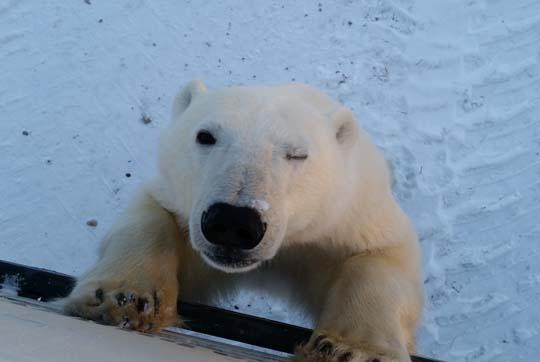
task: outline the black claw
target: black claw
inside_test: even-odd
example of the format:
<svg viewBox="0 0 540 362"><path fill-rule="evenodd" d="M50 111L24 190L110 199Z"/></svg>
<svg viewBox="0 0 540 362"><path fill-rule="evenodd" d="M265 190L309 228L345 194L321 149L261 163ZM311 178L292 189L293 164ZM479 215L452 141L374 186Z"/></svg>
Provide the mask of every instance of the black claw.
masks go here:
<svg viewBox="0 0 540 362"><path fill-rule="evenodd" d="M101 303L103 303L104 299L104 293L102 289L100 288L95 290L95 298Z"/></svg>
<svg viewBox="0 0 540 362"><path fill-rule="evenodd" d="M320 353L327 355L330 355L334 353L334 348L331 342L327 341L325 341L320 344L317 349Z"/></svg>
<svg viewBox="0 0 540 362"><path fill-rule="evenodd" d="M158 314L160 305L160 301L157 296L157 291L154 290L153 294L154 302L154 313L155 315Z"/></svg>
<svg viewBox="0 0 540 362"><path fill-rule="evenodd" d="M128 317L127 316L123 316L123 320L121 326L123 328L128 327L126 326L130 326L130 321Z"/></svg>
<svg viewBox="0 0 540 362"><path fill-rule="evenodd" d="M317 347L325 338L326 340L326 336L324 335L319 335L314 341L314 347Z"/></svg>
<svg viewBox="0 0 540 362"><path fill-rule="evenodd" d="M118 305L118 306L122 306L127 303L128 300L124 293L121 292L117 294L116 297Z"/></svg>
<svg viewBox="0 0 540 362"><path fill-rule="evenodd" d="M351 361L353 357L353 353L351 352L346 352L346 353L340 356L338 360L338 362L349 362Z"/></svg>
<svg viewBox="0 0 540 362"><path fill-rule="evenodd" d="M369 361L367 362L380 362L380 359L379 358L375 358L373 359L372 359Z"/></svg>
<svg viewBox="0 0 540 362"><path fill-rule="evenodd" d="M138 298L137 303L137 311L139 312L143 312L145 308L145 307L148 303L148 300L145 298Z"/></svg>

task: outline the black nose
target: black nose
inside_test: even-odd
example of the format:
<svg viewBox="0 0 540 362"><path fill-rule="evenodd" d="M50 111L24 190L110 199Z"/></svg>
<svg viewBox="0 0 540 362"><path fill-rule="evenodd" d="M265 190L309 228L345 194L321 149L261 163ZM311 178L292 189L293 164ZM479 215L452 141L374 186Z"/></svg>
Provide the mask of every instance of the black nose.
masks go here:
<svg viewBox="0 0 540 362"><path fill-rule="evenodd" d="M202 232L206 239L213 244L244 249L252 249L260 243L266 231L266 224L262 222L260 215L256 210L246 207L238 207L224 203L217 203L212 205L207 211L203 212L201 220Z"/></svg>

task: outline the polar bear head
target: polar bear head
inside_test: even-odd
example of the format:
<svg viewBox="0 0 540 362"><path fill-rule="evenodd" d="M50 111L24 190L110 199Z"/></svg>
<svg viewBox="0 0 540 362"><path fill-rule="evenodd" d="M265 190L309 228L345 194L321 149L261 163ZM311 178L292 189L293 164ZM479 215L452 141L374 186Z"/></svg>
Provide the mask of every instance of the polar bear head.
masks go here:
<svg viewBox="0 0 540 362"><path fill-rule="evenodd" d="M227 272L247 271L272 258L283 244L291 242L305 243L331 236L344 212L351 204L351 198L354 193L357 153L355 149L360 140L358 127L351 112L309 86L299 84L259 87L237 87L208 92L202 82L192 81L175 98L171 126L164 132L160 145L160 178L166 190L168 208L187 221L192 245L210 265Z"/></svg>

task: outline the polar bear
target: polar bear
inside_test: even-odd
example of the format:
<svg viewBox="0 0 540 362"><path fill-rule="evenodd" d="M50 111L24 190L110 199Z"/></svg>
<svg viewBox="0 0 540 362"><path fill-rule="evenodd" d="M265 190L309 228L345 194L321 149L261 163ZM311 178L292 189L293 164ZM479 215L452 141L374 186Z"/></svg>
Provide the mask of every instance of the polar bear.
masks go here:
<svg viewBox="0 0 540 362"><path fill-rule="evenodd" d="M410 361L409 354L415 349L415 330L423 305L419 244L414 228L392 195L387 165L381 154L358 125L351 111L315 89L298 83L276 86L243 86L211 91L200 81L192 81L175 97L171 124L160 139L158 173L128 208L102 243L97 264L80 278L64 305L66 313L142 331L156 331L177 322L177 298L202 302L241 285L272 290L291 288L296 302L314 317L316 327L310 341L298 347L295 359L299 361Z"/></svg>

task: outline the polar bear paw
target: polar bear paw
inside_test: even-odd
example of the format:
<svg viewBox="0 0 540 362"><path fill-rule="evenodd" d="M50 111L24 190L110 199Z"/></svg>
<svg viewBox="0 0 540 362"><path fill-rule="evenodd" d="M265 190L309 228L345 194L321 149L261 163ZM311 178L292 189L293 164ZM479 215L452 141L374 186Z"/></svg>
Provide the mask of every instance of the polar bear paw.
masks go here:
<svg viewBox="0 0 540 362"><path fill-rule="evenodd" d="M293 362L410 362L409 356L399 358L399 353L394 353L373 348L368 345L351 345L346 343L339 338L334 338L324 333L318 335L310 340L307 344L297 349Z"/></svg>
<svg viewBox="0 0 540 362"><path fill-rule="evenodd" d="M179 323L176 311L176 293L171 293L165 289L151 288L144 288L131 286L127 282L116 283L92 281L78 285L68 298L63 303L63 309L66 314L92 320L101 323L118 326L122 328L131 329L149 333L157 332L165 327Z"/></svg>

